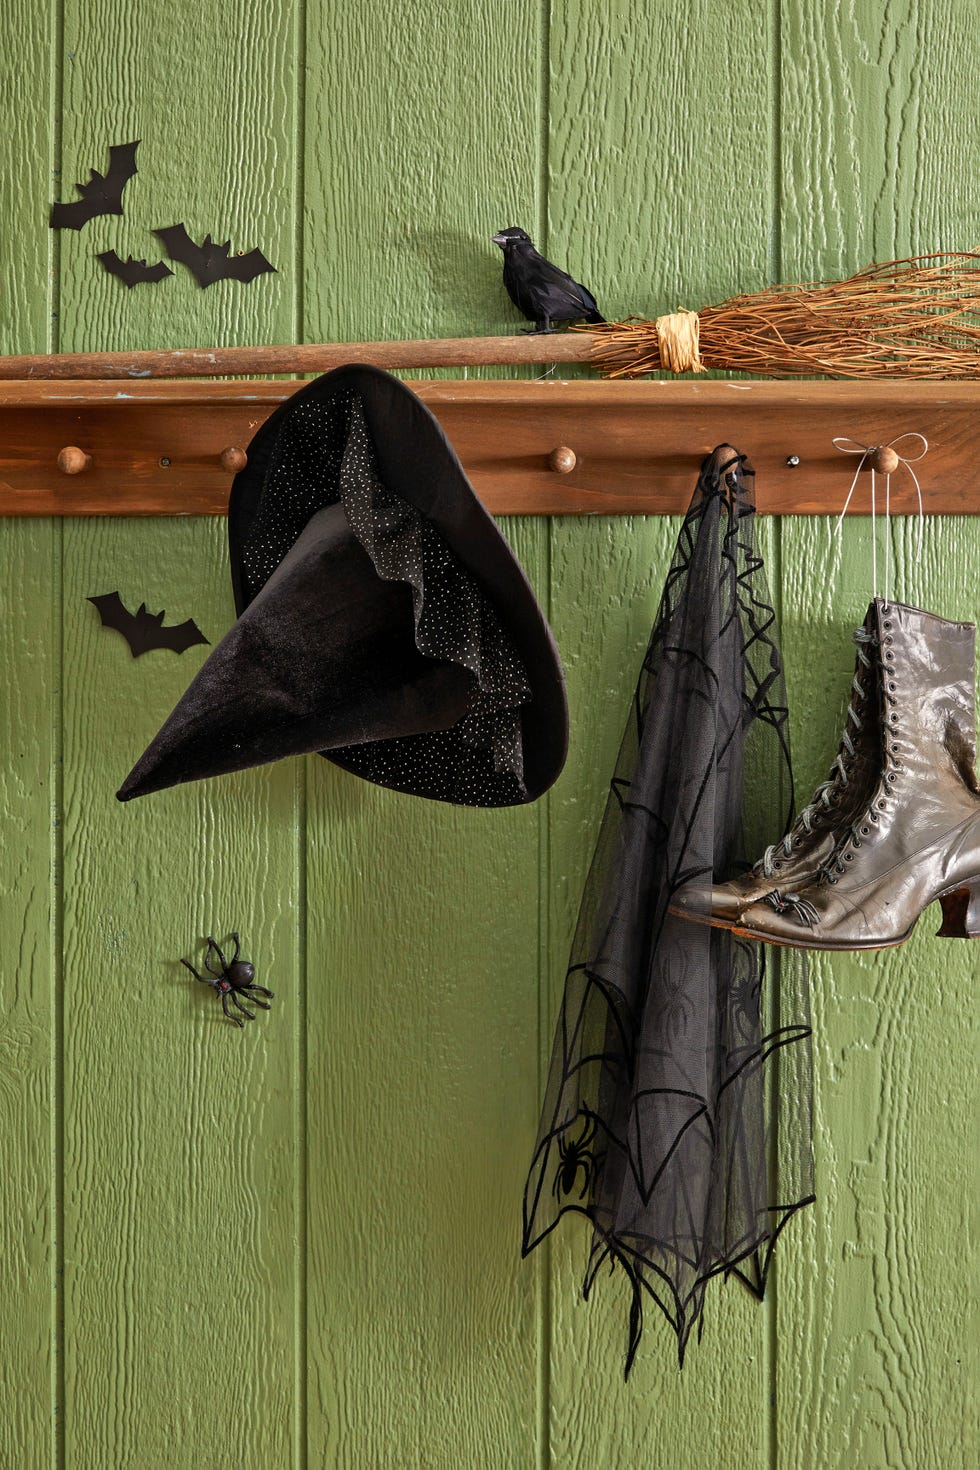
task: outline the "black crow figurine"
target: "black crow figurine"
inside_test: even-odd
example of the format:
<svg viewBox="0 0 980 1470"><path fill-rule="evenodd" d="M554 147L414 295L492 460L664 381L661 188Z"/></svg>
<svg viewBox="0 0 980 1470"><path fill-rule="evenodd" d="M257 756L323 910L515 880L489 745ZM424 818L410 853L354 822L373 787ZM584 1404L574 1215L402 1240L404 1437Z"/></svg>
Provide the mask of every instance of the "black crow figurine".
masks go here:
<svg viewBox="0 0 980 1470"><path fill-rule="evenodd" d="M528 234L521 228L509 227L491 237L504 253L503 282L511 299L517 307L535 326L529 330L540 334L554 331L553 322L583 320L590 323L600 323L604 321L590 292L536 251Z"/></svg>

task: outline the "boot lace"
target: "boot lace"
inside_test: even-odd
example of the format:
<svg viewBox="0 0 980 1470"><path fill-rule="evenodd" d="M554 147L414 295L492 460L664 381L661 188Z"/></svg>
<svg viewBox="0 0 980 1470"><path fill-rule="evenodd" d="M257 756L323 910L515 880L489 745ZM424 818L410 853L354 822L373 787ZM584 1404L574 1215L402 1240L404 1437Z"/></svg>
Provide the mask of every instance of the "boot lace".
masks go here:
<svg viewBox="0 0 980 1470"><path fill-rule="evenodd" d="M851 686L853 692L848 707L839 747L828 778L817 786L809 802L799 813L793 826L785 837L767 847L763 855L753 866L753 870L768 878L781 868L783 858L791 857L793 848L803 842L803 834L811 835L815 818L822 826L840 793L848 784L848 768L856 754L851 725L855 736L864 728L859 709L866 702L867 694L856 667ZM878 634L862 625L853 634L860 671L871 671L873 662L872 656L866 651L868 646L878 644Z"/></svg>
<svg viewBox="0 0 980 1470"><path fill-rule="evenodd" d="M873 797L864 814L853 823L838 842L827 861L819 870L818 881L835 884L845 870L845 864L854 860L854 854L880 823L880 813L885 811L895 783L903 768L898 758L899 750L896 740L900 718L897 708L898 696L894 665L892 622L889 605L883 602L881 682L886 711L883 726L883 769Z"/></svg>

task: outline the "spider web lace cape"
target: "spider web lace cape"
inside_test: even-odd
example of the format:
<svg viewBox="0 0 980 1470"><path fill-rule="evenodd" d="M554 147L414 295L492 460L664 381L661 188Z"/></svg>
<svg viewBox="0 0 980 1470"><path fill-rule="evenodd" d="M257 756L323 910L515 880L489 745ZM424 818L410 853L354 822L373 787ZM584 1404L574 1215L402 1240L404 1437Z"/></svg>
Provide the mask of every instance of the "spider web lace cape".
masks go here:
<svg viewBox="0 0 980 1470"><path fill-rule="evenodd" d="M727 880L790 824L793 802L786 699L774 615L755 538L754 472L729 445L706 459L680 536L641 670L581 907L568 969L541 1122L525 1192L523 1254L534 1248L568 1211L585 1214L594 1229L583 1289L586 1298L602 1266L622 1267L632 1287L626 1376L636 1356L646 1297L654 1299L676 1332L681 1365L691 1328L701 1327L706 1283L717 1274L735 1274L761 1299L775 1239L790 1214L813 1197L809 1005L805 959L800 952L782 954L666 912L671 892L693 878Z"/></svg>

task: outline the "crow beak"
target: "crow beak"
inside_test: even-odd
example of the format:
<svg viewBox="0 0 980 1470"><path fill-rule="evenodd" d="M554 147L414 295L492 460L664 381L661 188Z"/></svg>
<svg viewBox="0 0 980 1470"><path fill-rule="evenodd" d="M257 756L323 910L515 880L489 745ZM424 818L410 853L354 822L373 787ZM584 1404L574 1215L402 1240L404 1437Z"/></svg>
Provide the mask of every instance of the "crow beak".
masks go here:
<svg viewBox="0 0 980 1470"><path fill-rule="evenodd" d="M492 237L492 241L502 248L508 243L508 238L502 234L498 233Z"/></svg>

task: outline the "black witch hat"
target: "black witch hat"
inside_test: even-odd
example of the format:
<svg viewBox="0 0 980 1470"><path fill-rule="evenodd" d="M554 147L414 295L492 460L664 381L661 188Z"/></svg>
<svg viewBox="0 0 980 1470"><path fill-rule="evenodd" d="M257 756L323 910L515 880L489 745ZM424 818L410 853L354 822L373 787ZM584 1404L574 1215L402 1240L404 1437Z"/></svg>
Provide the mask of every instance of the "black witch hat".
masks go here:
<svg viewBox="0 0 980 1470"><path fill-rule="evenodd" d="M567 751L567 708L560 658L550 630L520 564L482 505L433 415L403 383L377 368L352 364L305 385L264 423L248 448L248 463L234 481L229 509L230 560L238 620L211 655L118 792L120 800L296 754L318 752L367 780L405 792L465 805L506 806L534 800L557 778Z"/></svg>

